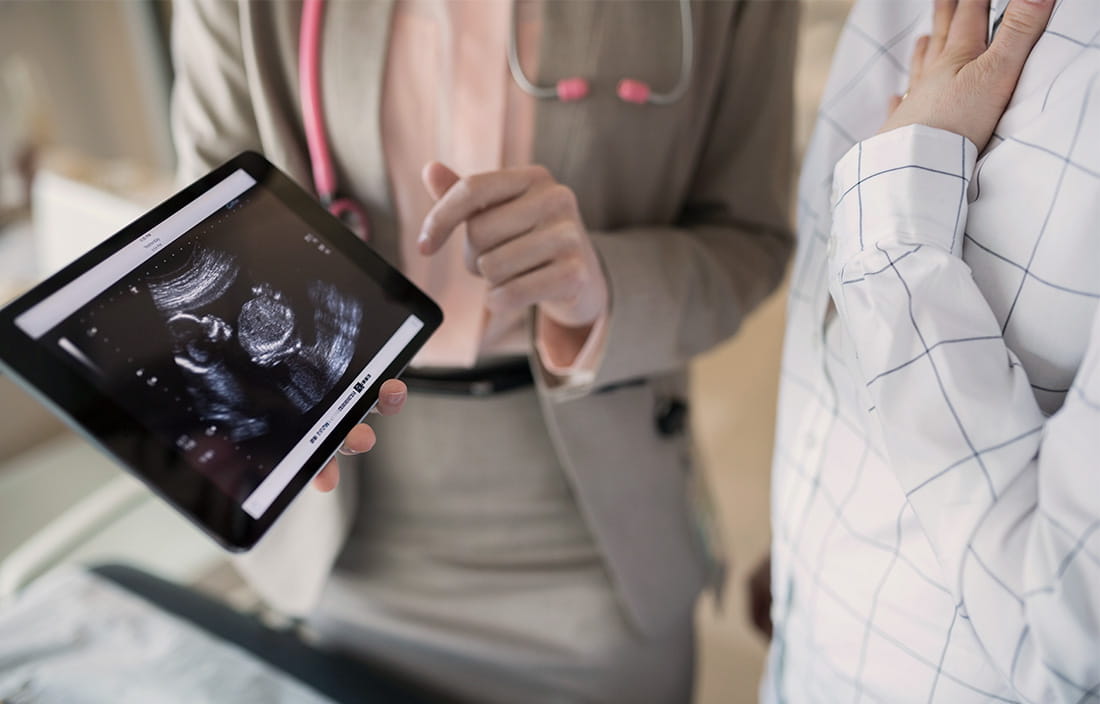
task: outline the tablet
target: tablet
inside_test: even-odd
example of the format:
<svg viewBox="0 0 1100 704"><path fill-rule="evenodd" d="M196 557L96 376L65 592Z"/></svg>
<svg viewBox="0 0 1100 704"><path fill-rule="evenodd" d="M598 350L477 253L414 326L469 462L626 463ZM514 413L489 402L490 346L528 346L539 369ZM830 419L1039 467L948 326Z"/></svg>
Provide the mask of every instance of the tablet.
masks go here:
<svg viewBox="0 0 1100 704"><path fill-rule="evenodd" d="M338 449L345 435L375 404L381 381L398 375L443 319L439 307L259 154L243 153L196 182L0 311L0 365L67 421L225 547L245 551L258 540Z"/></svg>

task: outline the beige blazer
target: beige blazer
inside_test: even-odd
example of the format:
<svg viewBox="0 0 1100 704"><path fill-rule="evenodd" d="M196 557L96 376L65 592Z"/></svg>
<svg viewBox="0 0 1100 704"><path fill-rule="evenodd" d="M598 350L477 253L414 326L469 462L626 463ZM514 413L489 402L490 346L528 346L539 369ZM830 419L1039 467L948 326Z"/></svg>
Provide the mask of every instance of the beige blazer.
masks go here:
<svg viewBox="0 0 1100 704"><path fill-rule="evenodd" d="M675 3L550 1L542 2L544 35L539 63L540 84L568 75L586 76L592 83L591 96L579 103L539 101L535 119L534 158L574 191L610 282L612 304L605 356L590 387L558 390L532 357L550 433L626 609L642 632L657 633L688 616L705 578L706 561L687 493L691 477L688 442L683 433L661 434L657 421L667 401L685 397L686 362L732 335L746 315L779 284L792 245L788 213L797 3L786 1L695 2L692 6L696 43L690 90L673 106L639 106L620 102L613 91L620 77L643 78L660 91L674 85L680 68ZM297 69L300 3L188 0L177 4L172 38L176 70L173 115L181 178L189 180L246 148L260 151L307 187L311 183L299 104ZM398 249L381 142L379 105L392 1L334 0L327 4L323 30L322 89L339 182L369 208L373 246L386 258L397 263ZM354 513L355 473L345 472L339 489L330 496L307 490L240 566L270 603L292 613L306 612L316 600Z"/></svg>

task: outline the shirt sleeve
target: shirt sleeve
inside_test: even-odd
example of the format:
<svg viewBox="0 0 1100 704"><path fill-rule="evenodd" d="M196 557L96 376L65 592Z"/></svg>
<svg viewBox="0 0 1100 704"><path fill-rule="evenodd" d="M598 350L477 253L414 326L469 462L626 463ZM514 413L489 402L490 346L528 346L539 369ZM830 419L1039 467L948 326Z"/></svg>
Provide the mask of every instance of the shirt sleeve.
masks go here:
<svg viewBox="0 0 1100 704"><path fill-rule="evenodd" d="M562 340L549 332L541 315L536 315L535 330L535 348L542 366L558 383L557 388L573 389L586 386L591 384L601 361L606 344L608 313L604 312L596 319L580 349L570 361L563 360L569 354L562 349Z"/></svg>
<svg viewBox="0 0 1100 704"><path fill-rule="evenodd" d="M960 136L921 125L888 132L856 145L835 167L833 193L834 217L829 249L830 288L841 322L852 339L892 469L920 521L959 604L991 660L1024 699L1031 702L1076 702L1100 698L1100 461L1100 316L1093 321L1089 348L1063 406L1048 419L1038 407L1023 366L1002 339L1000 325L960 256L967 213L966 191L977 159L974 145Z"/></svg>

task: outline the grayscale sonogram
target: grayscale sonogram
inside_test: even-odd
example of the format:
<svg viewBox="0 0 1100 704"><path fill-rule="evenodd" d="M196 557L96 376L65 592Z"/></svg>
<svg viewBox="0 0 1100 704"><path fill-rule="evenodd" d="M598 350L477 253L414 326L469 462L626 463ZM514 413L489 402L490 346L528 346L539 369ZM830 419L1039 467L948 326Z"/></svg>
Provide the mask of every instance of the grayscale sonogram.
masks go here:
<svg viewBox="0 0 1100 704"><path fill-rule="evenodd" d="M334 388L349 366L362 317L362 305L327 282L313 281L307 284L306 300L295 301L269 282L253 283L243 304L231 304L228 317L210 311L225 308L219 301L237 285L241 270L232 254L197 246L179 269L145 282L155 305L164 317L172 341L173 359L187 381L187 391L199 413L236 443L266 434L270 429L265 409L257 406L245 390L254 387L256 372L261 369L271 385L302 414L312 409Z"/></svg>

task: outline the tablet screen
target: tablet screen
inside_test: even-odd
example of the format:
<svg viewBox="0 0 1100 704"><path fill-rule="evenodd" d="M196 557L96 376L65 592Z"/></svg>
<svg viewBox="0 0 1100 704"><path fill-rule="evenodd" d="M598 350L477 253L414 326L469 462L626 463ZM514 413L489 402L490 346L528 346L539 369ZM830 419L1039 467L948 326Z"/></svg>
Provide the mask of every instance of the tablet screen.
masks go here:
<svg viewBox="0 0 1100 704"><path fill-rule="evenodd" d="M385 289L245 170L237 170L163 221L16 318L15 324L108 396L186 460L186 467L205 476L255 520L261 518L322 442L422 329L424 322L386 294Z"/></svg>

